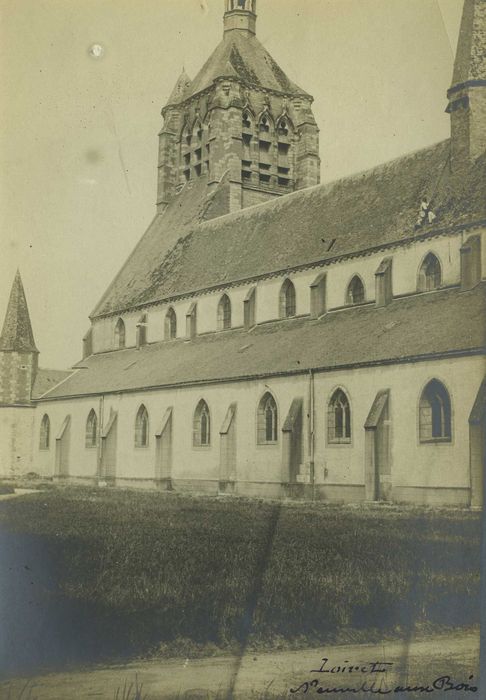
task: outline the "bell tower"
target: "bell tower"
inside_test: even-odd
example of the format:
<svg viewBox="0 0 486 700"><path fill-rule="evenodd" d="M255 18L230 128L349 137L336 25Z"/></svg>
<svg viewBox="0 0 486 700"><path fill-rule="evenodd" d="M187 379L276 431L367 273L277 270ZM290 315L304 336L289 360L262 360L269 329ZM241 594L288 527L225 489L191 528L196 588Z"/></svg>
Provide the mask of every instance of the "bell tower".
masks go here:
<svg viewBox="0 0 486 700"><path fill-rule="evenodd" d="M452 166L455 171L472 162L486 151L486 0L465 0L455 61L452 84L447 94L448 104L446 111L451 115L451 144Z"/></svg>
<svg viewBox="0 0 486 700"><path fill-rule="evenodd" d="M224 32L236 30L245 31L254 35L256 34L256 0L225 0L224 27Z"/></svg>
<svg viewBox="0 0 486 700"><path fill-rule="evenodd" d="M179 77L168 101L162 111L164 124L159 135L158 195L157 210L161 213L174 197L187 185L211 192L219 188L224 189L224 204L219 215L257 204L320 183L319 132L312 110L313 97L293 82L256 37L256 0L224 0L223 39L192 81L184 72Z"/></svg>

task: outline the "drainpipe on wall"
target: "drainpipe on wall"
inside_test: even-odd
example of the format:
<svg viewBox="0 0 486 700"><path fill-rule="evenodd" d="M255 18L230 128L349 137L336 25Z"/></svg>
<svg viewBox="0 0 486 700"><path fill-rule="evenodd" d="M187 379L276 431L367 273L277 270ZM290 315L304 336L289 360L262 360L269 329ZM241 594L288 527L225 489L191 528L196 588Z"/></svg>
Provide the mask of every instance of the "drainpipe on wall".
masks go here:
<svg viewBox="0 0 486 700"><path fill-rule="evenodd" d="M314 456L315 446L314 442L315 418L314 379L314 374L312 368L309 371L309 458L310 476L311 484L312 500L315 500L315 469Z"/></svg>
<svg viewBox="0 0 486 700"><path fill-rule="evenodd" d="M103 428L104 406L104 396L101 396L99 403L99 419L98 442L97 465L97 472L98 482L101 478L102 474L102 458L103 444L102 440Z"/></svg>

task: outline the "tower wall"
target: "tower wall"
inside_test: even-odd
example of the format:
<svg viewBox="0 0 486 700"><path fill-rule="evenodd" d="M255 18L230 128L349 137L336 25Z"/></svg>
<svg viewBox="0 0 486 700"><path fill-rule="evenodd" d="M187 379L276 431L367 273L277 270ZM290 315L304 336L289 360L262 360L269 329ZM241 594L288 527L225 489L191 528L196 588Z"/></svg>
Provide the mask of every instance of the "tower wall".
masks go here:
<svg viewBox="0 0 486 700"><path fill-rule="evenodd" d="M25 353L13 351L0 351L0 404L16 405L21 404L29 404L31 400L31 393L37 370L37 353Z"/></svg>

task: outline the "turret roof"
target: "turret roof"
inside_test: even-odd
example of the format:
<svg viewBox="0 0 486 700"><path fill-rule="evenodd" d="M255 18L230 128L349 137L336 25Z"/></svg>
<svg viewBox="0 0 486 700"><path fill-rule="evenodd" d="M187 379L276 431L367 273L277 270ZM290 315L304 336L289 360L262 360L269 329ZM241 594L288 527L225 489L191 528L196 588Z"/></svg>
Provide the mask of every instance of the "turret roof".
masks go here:
<svg viewBox="0 0 486 700"><path fill-rule="evenodd" d="M0 337L0 350L8 351L27 352L38 352L35 343L24 290L19 271L17 271L13 282L1 336Z"/></svg>
<svg viewBox="0 0 486 700"><path fill-rule="evenodd" d="M177 81L166 104L169 105L173 105L178 104L184 100L187 96L188 90L191 84L191 80L187 74L184 67Z"/></svg>
<svg viewBox="0 0 486 700"><path fill-rule="evenodd" d="M471 81L486 81L486 0L465 0L458 43L452 83L453 87Z"/></svg>

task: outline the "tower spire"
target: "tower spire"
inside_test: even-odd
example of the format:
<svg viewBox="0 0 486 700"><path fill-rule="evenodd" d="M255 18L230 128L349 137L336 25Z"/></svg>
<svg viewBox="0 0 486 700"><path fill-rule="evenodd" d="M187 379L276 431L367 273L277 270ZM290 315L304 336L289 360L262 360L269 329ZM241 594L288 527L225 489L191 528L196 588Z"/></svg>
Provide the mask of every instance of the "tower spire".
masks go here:
<svg viewBox="0 0 486 700"><path fill-rule="evenodd" d="M464 4L453 75L452 84L447 94L448 100L447 112L451 114L451 130L452 160L457 164L475 159L486 150L486 0L464 0Z"/></svg>
<svg viewBox="0 0 486 700"><path fill-rule="evenodd" d="M38 352L35 343L29 313L24 290L19 270L17 270L12 286L6 314L0 339L0 350L7 351L22 352Z"/></svg>
<svg viewBox="0 0 486 700"><path fill-rule="evenodd" d="M256 34L256 0L225 0L224 29L224 33L237 30L246 32L252 35Z"/></svg>

